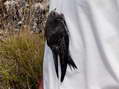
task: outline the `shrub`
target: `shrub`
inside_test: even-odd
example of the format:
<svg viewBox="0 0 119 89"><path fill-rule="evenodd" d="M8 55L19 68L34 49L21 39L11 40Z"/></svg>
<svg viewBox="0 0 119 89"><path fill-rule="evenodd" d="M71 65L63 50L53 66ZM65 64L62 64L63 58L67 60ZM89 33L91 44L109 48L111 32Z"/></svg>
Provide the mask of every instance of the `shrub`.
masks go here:
<svg viewBox="0 0 119 89"><path fill-rule="evenodd" d="M36 89L36 85L38 80L41 78L42 74L42 65L44 49L44 39L42 34L33 34L31 33L27 30L21 30L21 32L14 34L8 36L10 37L8 37L2 41L0 41L0 59L0 79L1 87L0 89L2 89L3 86L4 88L5 89Z"/></svg>

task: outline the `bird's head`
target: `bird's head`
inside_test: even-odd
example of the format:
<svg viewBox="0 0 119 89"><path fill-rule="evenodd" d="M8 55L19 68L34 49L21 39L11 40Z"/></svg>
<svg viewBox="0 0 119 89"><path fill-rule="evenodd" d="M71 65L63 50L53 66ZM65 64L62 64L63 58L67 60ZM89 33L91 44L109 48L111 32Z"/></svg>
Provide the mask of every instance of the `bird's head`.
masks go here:
<svg viewBox="0 0 119 89"><path fill-rule="evenodd" d="M51 35L57 31L55 31L56 29L55 28L60 24L61 24L64 19L64 15L62 14L60 14L54 10L50 12L47 19L45 29L45 34L46 38L50 36Z"/></svg>

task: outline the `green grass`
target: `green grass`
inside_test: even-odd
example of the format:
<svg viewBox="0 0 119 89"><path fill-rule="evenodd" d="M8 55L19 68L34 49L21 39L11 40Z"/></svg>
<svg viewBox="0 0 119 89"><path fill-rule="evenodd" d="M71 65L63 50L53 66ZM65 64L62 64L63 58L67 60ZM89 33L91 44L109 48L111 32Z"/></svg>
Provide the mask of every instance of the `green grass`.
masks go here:
<svg viewBox="0 0 119 89"><path fill-rule="evenodd" d="M7 89L11 88L18 89L37 89L36 87L37 81L41 78L42 74L42 65L43 61L44 45L44 38L42 34L31 34L27 29L25 30L21 30L21 32L14 34L8 36L5 40L1 41L0 42L0 83L1 85L0 89Z"/></svg>

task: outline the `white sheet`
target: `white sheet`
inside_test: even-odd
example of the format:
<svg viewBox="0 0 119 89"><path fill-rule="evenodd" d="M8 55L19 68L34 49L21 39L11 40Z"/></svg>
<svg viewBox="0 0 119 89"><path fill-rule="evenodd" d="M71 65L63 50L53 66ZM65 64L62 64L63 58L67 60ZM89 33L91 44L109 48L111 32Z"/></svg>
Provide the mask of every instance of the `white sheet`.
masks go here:
<svg viewBox="0 0 119 89"><path fill-rule="evenodd" d="M65 79L63 83L60 83L56 76L56 73L54 68L54 64L51 51L48 47L46 42L44 61L44 89L119 89L119 0L50 0L50 11L56 8L58 12L64 13L69 30L70 34L70 49L72 57L78 67L78 70L71 71L68 67Z"/></svg>

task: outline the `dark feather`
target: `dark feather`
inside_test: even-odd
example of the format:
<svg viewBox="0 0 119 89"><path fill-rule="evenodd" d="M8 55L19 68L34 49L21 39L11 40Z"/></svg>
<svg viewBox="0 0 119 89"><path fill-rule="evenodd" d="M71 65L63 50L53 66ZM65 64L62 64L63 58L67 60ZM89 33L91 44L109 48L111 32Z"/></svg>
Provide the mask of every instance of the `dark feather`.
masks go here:
<svg viewBox="0 0 119 89"><path fill-rule="evenodd" d="M52 50L54 61L56 73L58 78L59 78L58 69L58 54L56 50L56 49L51 48Z"/></svg>
<svg viewBox="0 0 119 89"><path fill-rule="evenodd" d="M55 67L56 72L57 76L58 77L59 77L58 70L58 55L59 57L61 69L61 81L62 83L66 74L67 67L69 64L70 68L77 69L77 67L72 59L70 55L69 48L69 39L68 30L63 14L60 14L54 11L53 11L49 14L46 24L45 31L45 35L47 42L48 46L51 48L53 55Z"/></svg>

